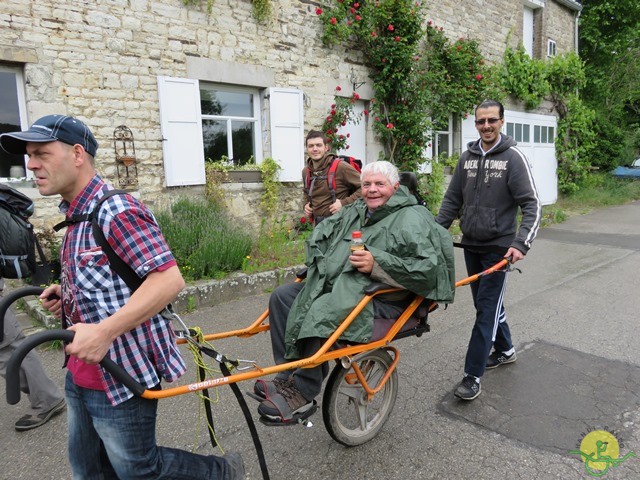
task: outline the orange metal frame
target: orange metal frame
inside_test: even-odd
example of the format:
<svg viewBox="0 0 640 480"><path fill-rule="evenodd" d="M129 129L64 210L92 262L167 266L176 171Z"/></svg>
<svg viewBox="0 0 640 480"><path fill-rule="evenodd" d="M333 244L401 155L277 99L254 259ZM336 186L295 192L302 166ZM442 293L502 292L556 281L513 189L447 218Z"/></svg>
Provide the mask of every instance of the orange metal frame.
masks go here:
<svg viewBox="0 0 640 480"><path fill-rule="evenodd" d="M394 338L423 301L424 297L417 295L393 325L384 337L379 340L364 344L351 345L332 349L340 337L371 300L378 295L401 291L401 288L389 288L364 296L351 312L315 354L309 357L278 365L264 367L254 364L253 370L161 390L145 390L141 397L149 399L155 399L166 398L206 389L239 382L298 368L311 368L316 367L328 361L346 357L350 359L359 354L381 348L394 352L393 361L383 378L375 388L370 388L356 362L351 363L356 376L366 392L369 400L382 389L396 367L400 357L399 351L389 345ZM243 329L205 335L204 340L209 341L235 337L249 337L270 330L267 321L269 312L267 308L251 325ZM454 285L457 287L469 284L508 265L508 261L505 259L485 271L459 281ZM430 312L437 307L436 302L431 302L429 308ZM178 343L186 343L187 339L178 339Z"/></svg>

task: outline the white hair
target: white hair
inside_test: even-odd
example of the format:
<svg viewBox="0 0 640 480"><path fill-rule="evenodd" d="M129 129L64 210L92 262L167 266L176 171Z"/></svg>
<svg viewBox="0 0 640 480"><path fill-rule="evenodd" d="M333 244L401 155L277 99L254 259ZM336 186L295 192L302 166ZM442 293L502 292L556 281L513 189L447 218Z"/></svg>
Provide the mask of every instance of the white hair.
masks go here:
<svg viewBox="0 0 640 480"><path fill-rule="evenodd" d="M381 160L366 164L363 168L360 175L361 183L364 179L365 175L370 174L382 174L388 179L389 183L393 186L399 183L399 172L396 166L390 162Z"/></svg>

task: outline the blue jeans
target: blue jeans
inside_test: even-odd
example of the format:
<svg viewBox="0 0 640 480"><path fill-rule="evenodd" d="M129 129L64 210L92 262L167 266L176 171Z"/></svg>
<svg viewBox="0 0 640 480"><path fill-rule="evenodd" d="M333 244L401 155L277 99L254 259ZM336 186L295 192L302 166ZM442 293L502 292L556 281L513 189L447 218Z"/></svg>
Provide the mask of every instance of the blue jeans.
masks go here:
<svg viewBox="0 0 640 480"><path fill-rule="evenodd" d="M228 475L227 461L220 457L200 455L177 449L157 446L155 433L157 401L134 397L114 407L107 398L105 392L82 388L74 384L70 373L67 373L65 389L67 402L69 441L68 453L74 479L92 480L113 479L226 479Z"/></svg>
<svg viewBox="0 0 640 480"><path fill-rule="evenodd" d="M465 374L482 377L485 371L486 362L493 346L496 351L503 352L510 350L513 346L509 327L506 321L506 314L503 303L506 287L507 273L503 271L498 271L483 277L470 285L473 299L476 310L476 317L465 360ZM491 252L487 253L476 253L465 249L464 254L467 271L470 276L480 272L496 264L502 259L503 255Z"/></svg>

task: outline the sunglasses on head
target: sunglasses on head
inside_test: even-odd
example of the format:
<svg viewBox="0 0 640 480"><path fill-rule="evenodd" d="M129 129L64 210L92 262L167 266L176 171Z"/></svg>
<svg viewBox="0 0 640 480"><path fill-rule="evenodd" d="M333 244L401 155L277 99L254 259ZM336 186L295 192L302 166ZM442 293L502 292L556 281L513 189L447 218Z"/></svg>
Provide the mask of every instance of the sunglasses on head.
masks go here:
<svg viewBox="0 0 640 480"><path fill-rule="evenodd" d="M475 124L479 126L483 125L486 123L490 123L488 124L493 125L497 123L502 119L500 118L493 117L491 118L482 119L478 120L475 120Z"/></svg>

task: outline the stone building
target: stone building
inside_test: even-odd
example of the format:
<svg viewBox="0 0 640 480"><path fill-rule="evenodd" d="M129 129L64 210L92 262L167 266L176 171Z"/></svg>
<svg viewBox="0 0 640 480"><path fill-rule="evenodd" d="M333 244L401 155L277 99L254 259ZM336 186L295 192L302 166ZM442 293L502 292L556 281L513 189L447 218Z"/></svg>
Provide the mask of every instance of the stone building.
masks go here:
<svg viewBox="0 0 640 480"><path fill-rule="evenodd" d="M361 57L340 47L325 48L320 41L322 27L316 16L319 1L271 0L272 10L270 21L261 24L253 18L251 0L214 0L212 13L207 13L207 1L157 0L4 0L0 18L0 94L2 101L0 132L22 129L41 116L57 112L77 116L90 125L100 144L96 160L99 171L116 185L121 182L154 208L178 196L203 194L205 159L231 158L241 162L259 162L272 156L282 165L280 180L284 182L282 212L300 214L300 174L304 158L303 141L306 130L319 127L333 101L336 85L346 97L357 87L361 98L355 108L363 110L373 95ZM435 0L426 2L427 17L451 36L477 39L487 60L500 62L508 41L514 46L521 41L533 57L544 57L576 49L577 21L582 6L575 0ZM256 218L261 184L240 183L227 185L230 207L239 218ZM367 161L376 160L381 149L366 121L347 126L351 135L351 154ZM460 150L468 130L460 119L452 119L450 127L434 137L434 152ZM28 180L16 184L37 200L36 226L49 226L59 220L55 199L42 199L31 186ZM27 159L3 154L0 158L0 178L14 176ZM528 115L543 116L552 112L526 112L515 103L508 110L523 114L510 128L522 132ZM117 127L127 126L134 141L115 139ZM126 147L128 160L128 168L121 161ZM552 126L540 127L552 138Z"/></svg>

